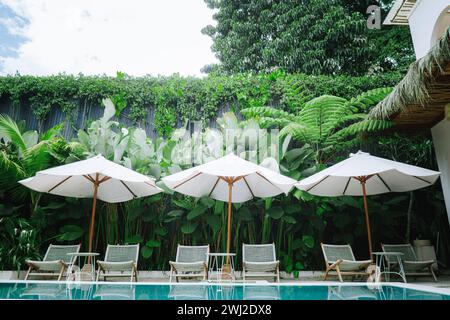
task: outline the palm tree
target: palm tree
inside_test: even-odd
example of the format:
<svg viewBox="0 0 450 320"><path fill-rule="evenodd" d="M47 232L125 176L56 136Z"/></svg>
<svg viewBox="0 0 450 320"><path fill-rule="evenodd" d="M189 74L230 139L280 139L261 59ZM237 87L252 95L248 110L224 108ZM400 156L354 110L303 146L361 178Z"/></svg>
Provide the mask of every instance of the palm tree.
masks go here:
<svg viewBox="0 0 450 320"><path fill-rule="evenodd" d="M8 116L0 115L0 173L0 188L9 193L14 199L23 200L29 195L31 196L32 212L36 210L41 194L32 192L18 183L18 181L33 175L38 171L47 168L54 162L60 162L61 159L55 151L56 143L64 141L57 138L63 125L63 123L52 128L40 136L35 130L25 131L23 124L18 124Z"/></svg>
<svg viewBox="0 0 450 320"><path fill-rule="evenodd" d="M254 118L259 122L260 126L265 128L272 127L277 127L281 128L280 133L281 137L291 135L293 139L304 144L308 144L313 147L316 153L316 159L318 163L324 163L323 155L332 149L336 150L334 146L354 142L354 137L359 133L383 130L389 128L393 124L389 121L368 119L367 112L370 107L375 105L391 92L392 88L378 88L366 92L356 97L349 100L340 97L329 95L325 95L312 99L299 108L298 114L294 114L270 107L252 107L240 111L247 119Z"/></svg>

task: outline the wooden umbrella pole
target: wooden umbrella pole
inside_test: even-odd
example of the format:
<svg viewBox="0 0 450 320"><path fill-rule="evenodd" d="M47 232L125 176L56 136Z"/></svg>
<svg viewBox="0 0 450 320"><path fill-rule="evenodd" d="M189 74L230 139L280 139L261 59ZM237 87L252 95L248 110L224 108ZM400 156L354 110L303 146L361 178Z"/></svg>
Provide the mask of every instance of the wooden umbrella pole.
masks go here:
<svg viewBox="0 0 450 320"><path fill-rule="evenodd" d="M97 194L99 183L98 174L97 172L96 177L94 184L93 204L91 216L90 228L89 235L89 252L92 252L93 242L94 226L95 220L96 206L97 198ZM89 257L88 260L89 264L91 261L91 257Z"/></svg>
<svg viewBox="0 0 450 320"><path fill-rule="evenodd" d="M230 177L228 180L229 195L228 198L228 213L227 232L227 246L226 251L227 255L226 260L227 265L229 265L230 261L229 252L230 254L231 238L231 224L232 204L232 192L233 182Z"/></svg>
<svg viewBox="0 0 450 320"><path fill-rule="evenodd" d="M367 229L368 237L368 241L370 258L372 261L372 241L370 224L368 212L367 198L366 189L366 177L362 177L360 181L362 186L363 195L363 199L365 212L365 220Z"/></svg>

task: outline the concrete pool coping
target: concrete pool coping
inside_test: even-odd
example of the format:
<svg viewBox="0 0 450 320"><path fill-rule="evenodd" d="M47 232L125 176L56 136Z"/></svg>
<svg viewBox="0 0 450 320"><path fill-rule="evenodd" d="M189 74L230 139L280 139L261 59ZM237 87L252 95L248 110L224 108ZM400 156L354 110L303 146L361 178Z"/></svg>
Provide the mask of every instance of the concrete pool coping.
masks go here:
<svg viewBox="0 0 450 320"><path fill-rule="evenodd" d="M247 286L294 286L335 286L339 287L350 286L363 286L372 289L376 289L383 285L407 289L418 290L424 292L446 295L450 295L450 288L444 288L432 286L425 284L406 283L396 282L366 283L368 282L349 282L327 281L289 281L277 283L261 280L242 282L208 282L206 281L171 283L167 281L153 282L128 282L114 281L110 282L98 281L72 281L36 280L12 280L0 279L0 283L18 283L57 284L75 288L85 285L100 285L104 284L111 285L152 286L159 285L182 286L202 285L207 286Z"/></svg>
<svg viewBox="0 0 450 320"><path fill-rule="evenodd" d="M231 285L250 285L307 286L375 286L378 284L363 282L340 282L331 280L325 281L321 280L325 272L317 271L301 271L297 279L293 278L291 274L281 272L281 283L275 283L264 280L255 280L243 282L239 277L240 271L236 271L237 280ZM450 275L449 270L440 270L440 274L437 282L429 281L432 279L425 277L420 277L420 282L413 278L407 279L409 283L395 282L382 282L382 284L440 294L450 295ZM190 281L189 280L180 283L170 282L168 276L170 271L145 271L139 271L139 281L133 284L142 285L177 285L218 284L214 282ZM0 271L0 283L22 283L26 281L22 279L26 271L21 271L18 275L17 271ZM119 281L97 282L84 281L82 282L71 282L71 285L90 284L100 284L104 283L113 284L129 285L130 282ZM67 284L67 281L39 280L27 280L26 283L48 283ZM230 283L222 282L221 285L230 285Z"/></svg>

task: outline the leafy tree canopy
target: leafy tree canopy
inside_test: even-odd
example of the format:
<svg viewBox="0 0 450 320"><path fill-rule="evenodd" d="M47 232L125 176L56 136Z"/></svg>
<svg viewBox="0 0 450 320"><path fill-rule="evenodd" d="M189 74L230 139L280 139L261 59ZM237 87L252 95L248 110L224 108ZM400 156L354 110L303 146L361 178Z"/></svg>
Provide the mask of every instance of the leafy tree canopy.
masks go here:
<svg viewBox="0 0 450 320"><path fill-rule="evenodd" d="M221 62L221 65L209 65L204 68L204 72L221 71L230 73L241 72L259 72L279 68L289 72L301 72L309 74L341 74L358 75L396 69L403 70L411 61L413 54L410 36L408 28L383 26L382 30L369 30L366 23L367 17L365 10L375 1L362 1L358 2L346 0L291 0L275 1L247 0L240 1L224 0L205 0L209 7L218 11L213 16L217 22L216 26L207 26L201 31L214 40L212 48ZM393 1L383 0L374 3L380 5L383 10L383 18Z"/></svg>

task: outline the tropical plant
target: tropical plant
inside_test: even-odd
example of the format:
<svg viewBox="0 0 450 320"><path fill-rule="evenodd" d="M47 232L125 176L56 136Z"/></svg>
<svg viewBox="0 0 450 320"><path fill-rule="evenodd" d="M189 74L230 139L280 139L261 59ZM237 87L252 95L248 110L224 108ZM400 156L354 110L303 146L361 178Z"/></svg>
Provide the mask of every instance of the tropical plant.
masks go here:
<svg viewBox="0 0 450 320"><path fill-rule="evenodd" d="M20 271L24 265L26 259L30 259L35 260L41 258L39 251L40 244L37 229L25 219L17 216L0 217L0 261L3 269Z"/></svg>
<svg viewBox="0 0 450 320"><path fill-rule="evenodd" d="M79 157L81 152L81 156L88 158L100 154L113 161L118 162L122 160L122 157L129 142L130 138L130 134L126 129L122 130L114 130L119 128L119 123L110 119L116 115L116 109L111 99L107 98L102 101L105 109L103 116L99 119L92 122L89 127L87 133L83 130L78 130L78 138L76 142L75 141L77 148L73 148L78 152Z"/></svg>
<svg viewBox="0 0 450 320"><path fill-rule="evenodd" d="M318 248L324 227L324 219L311 208L306 203L302 198L302 192L296 189L287 196L274 198L270 203L265 202L268 208L268 215L272 220L267 223L263 228L263 236L266 229L273 228L276 223L277 228L271 240L275 242L281 258L283 269L289 272L294 272L294 276L298 276L298 271L313 267L315 266L314 257L310 254ZM315 173L317 169L314 150L307 144L300 147L288 148L291 141L291 137L287 136L281 145L280 166L280 172L294 179L299 180ZM263 237L262 241L267 240L267 236Z"/></svg>
<svg viewBox="0 0 450 320"><path fill-rule="evenodd" d="M58 137L63 124L59 124L40 135L35 131L24 131L24 123L17 123L8 116L0 115L0 169L2 173L0 176L0 186L4 191L17 200L23 200L30 195L32 212L36 210L40 199L40 195L33 192L17 183L20 180L32 176L38 171L46 168L52 164L58 163L58 156L57 149L66 149L67 147L64 141Z"/></svg>
<svg viewBox="0 0 450 320"><path fill-rule="evenodd" d="M142 128L126 127L117 121L114 105L107 102L101 119L90 122L86 130L70 142L57 136L47 141L52 157L47 167L86 158L104 152L108 158L157 179L169 174L218 157L230 151L299 180L321 169L324 165L316 163L317 149L287 134L278 142L278 136L261 129L256 118L241 121L231 112L218 119L216 128L205 128L192 133L188 126L172 130L170 137L150 139ZM358 256L367 251L364 219L362 214L362 200L358 198L322 198L294 189L289 195L264 199L255 199L233 206L232 246L240 258L241 243L275 242L283 270L297 274L300 270L322 268L320 241L348 242L353 245ZM189 244L210 244L213 251L223 251L226 245L226 203L206 198L196 199L167 191L164 193L119 204L98 203L95 239L96 250L102 253L108 243L141 243L140 269L166 270L168 261L174 257L178 243ZM20 201L10 196L11 190L0 188L0 217L8 218L0 221L0 231L9 240L2 240L0 268L17 268L25 259L45 250L50 242L75 243L86 243L86 233L92 199L65 198L41 193L37 207L28 206L29 198ZM370 198L371 218L375 238L385 241L398 241L402 239L408 198L403 195L385 195ZM441 194L437 185L436 190L424 193L417 191L413 209L419 214L429 203L433 210L432 216L416 215L416 222L412 224L412 235L435 235L438 229L442 242L449 237L448 225L442 223L445 213L442 200L433 194ZM17 145L2 134L0 147L11 159L20 159ZM259 94L239 98L250 106L264 105L271 99ZM23 221L23 230L33 230L33 233L24 233L22 241L3 230L8 219L12 222L10 230L19 229ZM296 100L293 92L289 100L301 110L308 99L304 96ZM234 129L232 148L227 149L224 140L230 129ZM32 251L15 244L25 240L31 243ZM417 147L417 159L421 158L427 148ZM10 181L4 184L9 187L17 183L16 177L9 176ZM255 144L255 134L268 143L260 145ZM364 142L373 146L378 143L365 138ZM398 146L398 155L403 154L404 146ZM15 265L7 258L14 257ZM448 247L442 245L440 251Z"/></svg>
<svg viewBox="0 0 450 320"><path fill-rule="evenodd" d="M218 158L227 153L232 152L249 160L254 161L277 171L280 170L277 160L278 152L278 136L270 137L266 130L262 130L255 121L240 122L232 112L228 112L217 120L217 128L207 128L201 132L196 132L191 136L186 128L182 128L175 130L169 144L175 143L170 151L170 158L172 162L172 166L178 170ZM224 209L225 203L207 198L195 199L177 195L173 195L172 204L176 208L168 213L167 222L178 221L181 232L180 236L187 243L198 243L199 239L206 238L216 239L211 246L217 250L224 250L226 244L225 229L227 213ZM258 207L251 204L234 204L235 218L233 224L237 236L232 239L238 249L241 239L240 235L242 231L254 241L261 237L252 225L248 225L258 211ZM257 203L261 203L261 200L253 200ZM258 141L265 141L259 145ZM196 230L203 230L197 233Z"/></svg>
<svg viewBox="0 0 450 320"><path fill-rule="evenodd" d="M65 162L69 162L91 157L95 155L100 154L113 161L158 179L161 175L163 147L166 143L161 139L157 139L156 143L148 139L144 130L137 128L125 128L112 118L118 115L115 106L111 99L103 99L104 113L101 118L92 122L86 131L79 129L77 139L71 142L71 152ZM104 244L122 242L127 243L142 243L145 239L141 236L144 232L144 223L154 221L158 205L153 206L149 205L161 200L160 194L148 198L131 201L120 205L105 203L101 208L105 213L99 215L99 221L96 225L97 229L95 242ZM83 230L75 225L70 225L61 231L60 239L69 240L76 240L87 234ZM143 245L142 254L144 258L149 258L151 254L148 245Z"/></svg>
<svg viewBox="0 0 450 320"><path fill-rule="evenodd" d="M240 111L247 118L255 118L263 128L274 127L281 127L280 136L292 135L293 138L300 143L306 143L312 146L316 153L316 158L318 163L326 162L324 155L336 152L336 146L343 148L351 146L355 141L353 138L360 133L377 131L386 129L392 125L390 121L367 119L367 109L382 100L392 89L390 88L381 88L368 91L356 97L349 100L331 95L326 95L315 98L307 102L301 107L297 115L271 107L252 107Z"/></svg>
<svg viewBox="0 0 450 320"><path fill-rule="evenodd" d="M396 133L386 137L382 136L374 143L375 149L380 155L393 160L427 168L437 168L437 165L433 148L432 140L428 137L412 135L407 136ZM415 198L415 196L418 192L411 191L409 194L409 201L406 216L406 227L404 239L407 242L411 241L411 235L412 223L414 219L413 214Z"/></svg>
<svg viewBox="0 0 450 320"><path fill-rule="evenodd" d="M195 132L191 135L189 129L183 128L175 130L168 144L173 144L173 149L166 149L171 152L169 156L173 163L178 163L185 166L191 166L211 161L231 152L241 157L254 162L269 166L274 163L272 158L278 157L278 147L279 141L277 135L271 136L270 132L261 129L257 122L253 120L247 121L239 121L233 112L227 112L217 119L217 128L207 128L200 132ZM272 168L278 171L278 163Z"/></svg>

